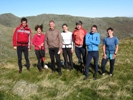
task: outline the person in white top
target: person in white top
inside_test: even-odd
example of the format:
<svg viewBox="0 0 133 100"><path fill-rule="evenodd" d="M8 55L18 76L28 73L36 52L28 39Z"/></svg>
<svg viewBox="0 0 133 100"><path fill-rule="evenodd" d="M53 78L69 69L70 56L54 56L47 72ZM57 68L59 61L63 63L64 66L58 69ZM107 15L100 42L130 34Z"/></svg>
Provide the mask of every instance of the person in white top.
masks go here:
<svg viewBox="0 0 133 100"><path fill-rule="evenodd" d="M63 24L62 26L63 32L61 33L63 40L63 44L62 48L63 52L64 62L65 68L70 68L71 71L73 68L73 62L72 58L73 48L72 33L73 32L68 31L68 25L67 24ZM70 67L68 67L68 63L67 56L68 56L70 64Z"/></svg>

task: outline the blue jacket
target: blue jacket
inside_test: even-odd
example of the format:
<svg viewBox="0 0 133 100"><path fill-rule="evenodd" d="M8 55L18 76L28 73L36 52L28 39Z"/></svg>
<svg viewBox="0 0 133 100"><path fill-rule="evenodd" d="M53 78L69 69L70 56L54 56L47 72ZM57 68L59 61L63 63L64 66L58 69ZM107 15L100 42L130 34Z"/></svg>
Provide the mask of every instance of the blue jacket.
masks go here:
<svg viewBox="0 0 133 100"><path fill-rule="evenodd" d="M97 33L93 33L89 32L91 33L87 33L85 37L85 43L88 48L88 51L98 51L98 49L100 42L100 34L96 32Z"/></svg>

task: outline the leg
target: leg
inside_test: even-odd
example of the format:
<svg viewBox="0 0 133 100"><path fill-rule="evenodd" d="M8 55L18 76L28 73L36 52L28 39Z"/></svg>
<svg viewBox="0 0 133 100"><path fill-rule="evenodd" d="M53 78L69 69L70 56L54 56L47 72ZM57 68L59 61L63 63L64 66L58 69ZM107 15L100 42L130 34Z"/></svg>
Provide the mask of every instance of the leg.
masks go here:
<svg viewBox="0 0 133 100"><path fill-rule="evenodd" d="M101 64L102 73L105 73L105 66L108 60L108 58L104 59L103 57Z"/></svg>
<svg viewBox="0 0 133 100"><path fill-rule="evenodd" d="M83 60L84 66L86 63L86 48L82 47L81 50Z"/></svg>
<svg viewBox="0 0 133 100"><path fill-rule="evenodd" d="M110 60L110 74L113 74L114 67L115 59L111 59L113 60Z"/></svg>
<svg viewBox="0 0 133 100"><path fill-rule="evenodd" d="M94 65L95 66L94 71L95 69L94 78L95 80L97 78L98 66L99 53L98 51L95 52L93 52Z"/></svg>
<svg viewBox="0 0 133 100"><path fill-rule="evenodd" d="M44 68L45 54L45 51L43 50L41 50L41 68Z"/></svg>
<svg viewBox="0 0 133 100"><path fill-rule="evenodd" d="M76 47L75 48L75 52L78 59L78 63L82 63L81 56L80 48Z"/></svg>
<svg viewBox="0 0 133 100"><path fill-rule="evenodd" d="M53 72L55 72L55 63L54 56L55 54L53 49L51 47L49 50L49 53L51 61L52 67L51 67Z"/></svg>
<svg viewBox="0 0 133 100"><path fill-rule="evenodd" d="M22 48L23 47L19 46L18 45L17 50L18 62L19 70L20 74L22 71Z"/></svg>
<svg viewBox="0 0 133 100"><path fill-rule="evenodd" d="M40 60L41 62L40 51L39 50L35 50L35 53L38 61L38 65L37 66L39 71L41 71L41 65Z"/></svg>
<svg viewBox="0 0 133 100"><path fill-rule="evenodd" d="M54 48L55 52L55 55L58 68L58 72L61 76L62 73L61 72L61 65L60 58L60 54L58 54L58 52L59 48Z"/></svg>
<svg viewBox="0 0 133 100"><path fill-rule="evenodd" d="M86 60L86 66L85 64L86 70L86 77L88 77L89 71L89 66L92 59L92 57L91 53L88 52L88 54Z"/></svg>
<svg viewBox="0 0 133 100"><path fill-rule="evenodd" d="M30 65L28 55L28 48L29 47L25 46L23 48L24 55L26 62L26 66L29 71Z"/></svg>
<svg viewBox="0 0 133 100"><path fill-rule="evenodd" d="M67 48L63 48L63 54L64 60L64 64L67 69L68 65L67 62L68 64L67 57Z"/></svg>
<svg viewBox="0 0 133 100"><path fill-rule="evenodd" d="M73 69L73 64L72 55L71 48L69 48L68 47L67 52L69 59L71 69Z"/></svg>

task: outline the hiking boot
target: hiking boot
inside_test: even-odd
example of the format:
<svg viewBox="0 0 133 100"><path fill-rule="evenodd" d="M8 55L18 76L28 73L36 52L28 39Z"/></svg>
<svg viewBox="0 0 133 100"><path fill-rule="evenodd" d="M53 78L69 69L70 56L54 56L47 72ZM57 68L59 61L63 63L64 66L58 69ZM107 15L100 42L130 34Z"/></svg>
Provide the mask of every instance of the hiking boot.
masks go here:
<svg viewBox="0 0 133 100"><path fill-rule="evenodd" d="M61 76L62 74L62 72L57 73Z"/></svg>
<svg viewBox="0 0 133 100"><path fill-rule="evenodd" d="M22 73L22 69L21 70L20 68L19 73Z"/></svg>
<svg viewBox="0 0 133 100"><path fill-rule="evenodd" d="M88 78L88 76L84 76L86 77L82 80L87 80Z"/></svg>
<svg viewBox="0 0 133 100"><path fill-rule="evenodd" d="M110 74L111 77L114 75Z"/></svg>

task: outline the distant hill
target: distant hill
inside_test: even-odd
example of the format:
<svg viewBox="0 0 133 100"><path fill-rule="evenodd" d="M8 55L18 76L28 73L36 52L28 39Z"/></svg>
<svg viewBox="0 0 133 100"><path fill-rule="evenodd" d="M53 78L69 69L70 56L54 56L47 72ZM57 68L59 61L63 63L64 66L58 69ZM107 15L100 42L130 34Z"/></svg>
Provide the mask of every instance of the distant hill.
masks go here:
<svg viewBox="0 0 133 100"><path fill-rule="evenodd" d="M101 34L101 36L102 38L106 36L106 30L109 26L110 27L114 28L116 37L117 35L120 39L122 38L129 37L133 36L133 18L120 17L110 18L92 18L82 17L78 17L67 15L63 15L47 14L40 14L42 15L33 16L29 16L27 17L29 26L31 27L33 32L34 32L34 26L37 24L44 24L44 30L45 32L48 28L48 23L50 20L54 20L56 22L56 26L60 31L62 30L61 27L63 23L67 23L69 26L70 31L74 31L72 30L76 27L75 26L76 21L80 20L84 23L83 26L87 31L90 31L90 27L94 24L96 24L98 26L98 30ZM1 14L0 17L0 24L5 26L8 27L14 28L20 24L20 18L10 13L6 13L8 14Z"/></svg>

